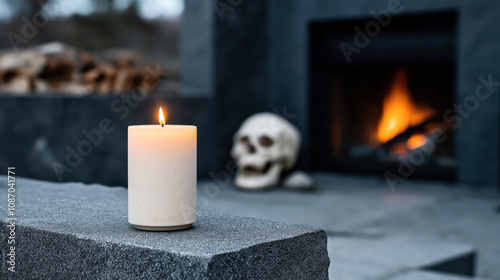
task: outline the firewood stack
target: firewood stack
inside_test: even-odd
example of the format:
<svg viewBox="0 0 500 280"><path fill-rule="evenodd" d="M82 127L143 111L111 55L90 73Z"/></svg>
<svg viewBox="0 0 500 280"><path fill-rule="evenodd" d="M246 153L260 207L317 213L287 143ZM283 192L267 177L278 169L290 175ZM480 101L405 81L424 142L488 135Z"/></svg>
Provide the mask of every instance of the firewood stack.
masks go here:
<svg viewBox="0 0 500 280"><path fill-rule="evenodd" d="M103 95L110 94L128 93L138 90L153 91L152 81L157 82L161 78L156 71L147 71L145 67L137 67L138 57L134 51L119 49L93 54L70 47L60 43L51 43L16 52L9 50L0 53L0 93L19 94L30 94L59 93L79 95L94 93Z"/></svg>

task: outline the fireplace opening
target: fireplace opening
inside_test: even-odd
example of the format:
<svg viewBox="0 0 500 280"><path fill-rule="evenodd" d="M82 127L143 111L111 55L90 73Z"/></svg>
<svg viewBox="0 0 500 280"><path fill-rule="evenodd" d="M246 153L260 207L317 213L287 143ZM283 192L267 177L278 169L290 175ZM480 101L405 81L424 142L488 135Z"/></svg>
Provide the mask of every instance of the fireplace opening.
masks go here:
<svg viewBox="0 0 500 280"><path fill-rule="evenodd" d="M339 46L343 42L349 42L349 34L354 35L353 26L364 26L370 19L342 21L328 21L314 22L310 26L310 137L315 145L310 147L312 169L354 173L375 174L382 175L388 171L398 174L403 163L405 170L412 169L411 176L444 180L455 180L454 124L446 113L455 103L455 74L454 43L456 15L453 11L422 15L407 15L393 18L390 24L357 55L347 61Z"/></svg>

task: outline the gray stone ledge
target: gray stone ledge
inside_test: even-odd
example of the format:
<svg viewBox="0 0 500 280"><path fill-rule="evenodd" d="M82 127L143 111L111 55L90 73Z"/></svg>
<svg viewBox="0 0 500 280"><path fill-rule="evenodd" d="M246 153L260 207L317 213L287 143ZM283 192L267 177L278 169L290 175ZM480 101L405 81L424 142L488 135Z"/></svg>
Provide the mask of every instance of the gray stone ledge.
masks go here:
<svg viewBox="0 0 500 280"><path fill-rule="evenodd" d="M2 268L0 278L27 279L327 279L329 262L327 251L327 239L324 231L306 226L292 225L251 218L244 218L199 211L197 221L192 229L178 232L147 232L135 230L127 221L127 190L120 187L110 188L98 185L86 185L78 183L61 184L18 178L16 188L18 226L16 228L16 274L6 271L6 256L7 232L6 228L7 202L0 203L2 243ZM0 176L0 191L6 195L6 176Z"/></svg>
<svg viewBox="0 0 500 280"><path fill-rule="evenodd" d="M466 279L474 274L476 251L474 247L470 245L425 237L407 236L370 238L328 237L328 243L330 258L335 260L330 270L330 279L339 280L368 280L392 279L394 275L402 275L409 271L424 270L432 271L436 274L443 273L462 276ZM457 280L462 279L457 276Z"/></svg>
<svg viewBox="0 0 500 280"><path fill-rule="evenodd" d="M449 274L439 273L428 271L413 271L406 273L399 275L386 280L486 280L488 279L478 278L474 278L476 277L471 278L463 276L453 274Z"/></svg>

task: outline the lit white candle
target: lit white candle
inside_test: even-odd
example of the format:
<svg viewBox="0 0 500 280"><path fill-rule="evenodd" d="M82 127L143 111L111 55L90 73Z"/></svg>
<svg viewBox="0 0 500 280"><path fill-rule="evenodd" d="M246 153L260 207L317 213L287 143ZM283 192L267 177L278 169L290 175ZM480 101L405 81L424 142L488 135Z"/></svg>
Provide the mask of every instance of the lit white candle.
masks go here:
<svg viewBox="0 0 500 280"><path fill-rule="evenodd" d="M197 133L196 126L180 125L165 125L163 113L160 107L160 125L136 125L128 127L128 207L129 221L136 229L155 231L165 231L189 228L196 221L196 141Z"/></svg>

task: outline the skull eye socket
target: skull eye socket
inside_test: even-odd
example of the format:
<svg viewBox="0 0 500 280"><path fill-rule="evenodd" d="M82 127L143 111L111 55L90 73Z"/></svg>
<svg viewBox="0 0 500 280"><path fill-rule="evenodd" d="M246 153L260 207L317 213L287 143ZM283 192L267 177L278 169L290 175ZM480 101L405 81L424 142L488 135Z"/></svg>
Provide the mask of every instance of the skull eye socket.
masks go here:
<svg viewBox="0 0 500 280"><path fill-rule="evenodd" d="M242 137L241 137L239 141L243 144L249 144L249 140L248 136L244 136Z"/></svg>
<svg viewBox="0 0 500 280"><path fill-rule="evenodd" d="M260 137L259 138L259 144L264 147L271 147L274 143L274 142L270 137L266 136L262 136Z"/></svg>

